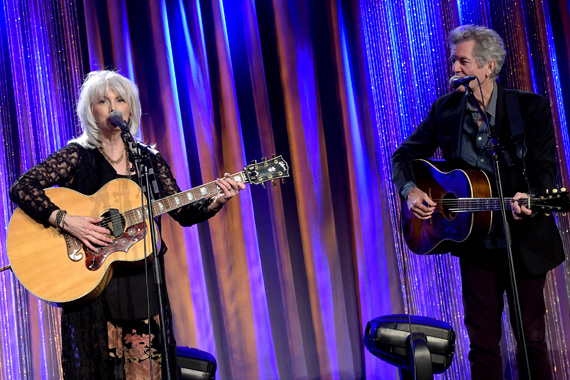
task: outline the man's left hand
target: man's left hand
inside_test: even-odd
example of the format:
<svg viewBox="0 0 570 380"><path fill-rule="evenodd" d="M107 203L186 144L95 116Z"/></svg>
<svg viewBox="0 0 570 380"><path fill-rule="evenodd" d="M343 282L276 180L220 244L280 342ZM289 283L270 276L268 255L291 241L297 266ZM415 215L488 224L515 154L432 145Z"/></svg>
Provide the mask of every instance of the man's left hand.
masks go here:
<svg viewBox="0 0 570 380"><path fill-rule="evenodd" d="M517 192L511 201L512 210L513 218L516 220L522 220L525 216L529 216L532 214L532 210L525 205L518 202L521 198L530 198L529 194Z"/></svg>

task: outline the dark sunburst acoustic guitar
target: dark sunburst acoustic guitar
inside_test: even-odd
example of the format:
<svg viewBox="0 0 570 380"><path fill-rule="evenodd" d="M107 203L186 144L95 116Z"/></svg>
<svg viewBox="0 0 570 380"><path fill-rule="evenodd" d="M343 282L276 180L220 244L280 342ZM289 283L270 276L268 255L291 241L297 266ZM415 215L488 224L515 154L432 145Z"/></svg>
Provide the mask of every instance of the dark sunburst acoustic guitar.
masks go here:
<svg viewBox="0 0 570 380"><path fill-rule="evenodd" d="M54 227L47 227L36 222L20 209L16 209L10 221L7 237L7 251L12 271L25 288L37 297L50 303L60 306L77 303L94 298L102 292L112 276L112 264L118 262L141 262L153 252L151 240L145 237L149 226L147 214L141 205L141 190L135 182L125 179L116 179L108 183L92 196L87 196L70 189L58 187L46 189L47 196L57 205L71 214L105 218L100 224L108 229L113 242L92 252L72 236L58 232ZM248 165L244 170L230 177L236 181L252 184L257 184L289 177L289 166L281 155L261 162ZM152 202L153 215L158 216L204 198L218 194L219 189L214 181L201 186Z"/></svg>
<svg viewBox="0 0 570 380"><path fill-rule="evenodd" d="M427 254L446 253L459 244L467 244L483 240L490 232L493 211L501 210L500 199L492 197L489 179L483 171L477 170L452 170L448 172L440 170L436 165L424 160L414 160L412 164L416 185L423 191L437 204L434 213L430 219L424 220L416 218L408 209L406 202L402 202L402 211L401 215L403 235L405 241L411 251L422 255ZM529 205L533 211L550 212L568 212L570 204L567 191L558 192L554 190L552 193L536 195L519 200L519 203ZM511 198L505 198L505 206L507 210L511 209Z"/></svg>

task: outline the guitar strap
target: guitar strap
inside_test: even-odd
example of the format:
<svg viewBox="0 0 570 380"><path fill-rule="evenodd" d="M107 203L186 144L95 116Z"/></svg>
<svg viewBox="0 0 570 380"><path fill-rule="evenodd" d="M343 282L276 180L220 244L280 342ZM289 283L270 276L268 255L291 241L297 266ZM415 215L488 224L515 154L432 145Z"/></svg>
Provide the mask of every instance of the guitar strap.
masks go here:
<svg viewBox="0 0 570 380"><path fill-rule="evenodd" d="M527 149L525 141L525 135L518 98L518 93L515 91L506 91L506 99L507 113L510 123L512 139L515 146L517 156L521 159L523 167L523 174L529 190L530 192L530 183L527 175L526 164L524 158L527 152Z"/></svg>
<svg viewBox="0 0 570 380"><path fill-rule="evenodd" d="M506 92L506 97L507 113L510 123L512 138L515 145L517 155L520 159L524 159L527 152L525 141L525 136L520 109L517 92L513 91Z"/></svg>

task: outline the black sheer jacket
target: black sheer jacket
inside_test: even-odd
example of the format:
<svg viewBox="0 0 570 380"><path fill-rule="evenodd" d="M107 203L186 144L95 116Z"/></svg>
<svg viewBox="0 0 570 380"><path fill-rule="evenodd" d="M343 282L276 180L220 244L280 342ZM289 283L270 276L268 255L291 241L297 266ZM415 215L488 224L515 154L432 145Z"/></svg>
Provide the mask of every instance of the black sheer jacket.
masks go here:
<svg viewBox="0 0 570 380"><path fill-rule="evenodd" d="M108 356L107 331L107 322L115 320L146 319L148 314L147 307L145 271L143 266L129 265L114 266L113 277L102 294L93 300L78 306L64 307L62 314L62 362L65 378L114 378L117 366ZM45 194L43 189L55 186L67 187L86 195L92 195L112 179L121 178L97 149L88 149L76 143L70 143L25 173L14 183L9 192L11 200L36 221L48 226L51 213L59 208ZM206 220L217 213L208 208L211 199L198 201L170 212L171 216L183 226L189 226ZM151 158L161 198L181 192L168 165L159 153L155 153ZM153 273L149 265L148 272L151 317L158 313ZM168 309L167 329L171 338L170 323L170 314ZM170 343L175 347L174 339ZM132 179L136 181L136 174Z"/></svg>

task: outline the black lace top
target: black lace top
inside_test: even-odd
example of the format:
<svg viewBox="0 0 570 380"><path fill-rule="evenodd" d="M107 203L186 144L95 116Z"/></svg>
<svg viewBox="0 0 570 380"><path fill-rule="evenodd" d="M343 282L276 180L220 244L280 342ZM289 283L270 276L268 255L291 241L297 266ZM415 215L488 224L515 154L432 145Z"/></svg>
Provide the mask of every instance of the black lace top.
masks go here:
<svg viewBox="0 0 570 380"><path fill-rule="evenodd" d="M54 186L61 186L76 190L85 195L92 195L104 185L111 180L119 177L114 169L105 159L97 149L87 149L75 143L71 143L56 152L21 176L10 189L10 198L14 202L35 220L46 225L52 212L60 208L53 204L42 190ZM189 226L203 221L214 215L217 212L208 210L209 200L201 200L168 213L183 226ZM162 198L180 192L178 185L172 175L170 168L159 153L151 158Z"/></svg>
<svg viewBox="0 0 570 380"><path fill-rule="evenodd" d="M62 361L65 378L113 378L108 377L113 365L108 367L102 364L109 361L107 354L107 321L131 319L147 319L147 312L145 270L142 266L125 265L114 267L113 277L102 294L90 302L72 307L64 307L62 315L62 338L63 342ZM109 181L119 177L114 169L105 159L97 149L88 149L71 142L25 173L14 183L9 192L11 200L35 220L47 226L52 211L60 209L45 194L43 189L57 185L75 190L86 195L92 195ZM210 200L201 200L168 213L183 226L189 226L206 220L217 213L208 209ZM161 198L181 192L168 165L159 153L150 156ZM157 314L158 310L152 270L148 267L151 315ZM166 251L163 243L162 252Z"/></svg>

